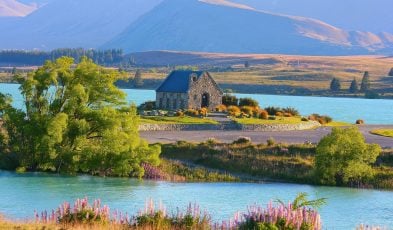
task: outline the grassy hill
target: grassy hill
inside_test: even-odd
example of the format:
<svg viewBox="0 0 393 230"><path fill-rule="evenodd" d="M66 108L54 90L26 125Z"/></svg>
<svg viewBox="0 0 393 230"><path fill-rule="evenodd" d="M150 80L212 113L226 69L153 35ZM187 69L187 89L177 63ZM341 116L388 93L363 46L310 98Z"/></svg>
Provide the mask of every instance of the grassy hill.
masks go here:
<svg viewBox="0 0 393 230"><path fill-rule="evenodd" d="M138 65L145 66L143 77L145 80L145 87L153 89L159 85L173 66L183 66L183 68L196 68L210 71L215 80L225 89L232 89L237 92L260 93L278 94L315 95L321 95L332 96L333 94L327 90L333 77L335 77L341 80L342 88L346 90L353 79L357 79L358 83L360 84L364 71L369 71L371 77L372 89L385 96L393 96L393 77L387 77L389 71L393 66L393 57L377 56L307 56L264 54L231 54L184 52L157 51L129 54ZM345 96L355 96L353 95L348 95L343 91L338 95ZM250 68L244 68L245 62L249 62Z"/></svg>

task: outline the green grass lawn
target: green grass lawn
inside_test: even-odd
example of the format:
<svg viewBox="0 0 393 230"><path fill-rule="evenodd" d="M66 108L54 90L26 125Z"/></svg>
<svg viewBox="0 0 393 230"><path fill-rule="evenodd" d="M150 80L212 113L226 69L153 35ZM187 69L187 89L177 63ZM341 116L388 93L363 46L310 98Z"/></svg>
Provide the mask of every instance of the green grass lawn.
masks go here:
<svg viewBox="0 0 393 230"><path fill-rule="evenodd" d="M372 130L371 133L377 135L388 137L389 137L393 138L393 129L380 129L376 130Z"/></svg>
<svg viewBox="0 0 393 230"><path fill-rule="evenodd" d="M233 120L240 124L248 125L249 124L298 124L303 122L300 117L277 117L276 120L269 120L254 118L233 118Z"/></svg>
<svg viewBox="0 0 393 230"><path fill-rule="evenodd" d="M217 124L219 123L215 121L207 118L190 117L186 116L180 117L175 117L155 116L144 116L140 118L140 121L143 125L143 123L148 124Z"/></svg>

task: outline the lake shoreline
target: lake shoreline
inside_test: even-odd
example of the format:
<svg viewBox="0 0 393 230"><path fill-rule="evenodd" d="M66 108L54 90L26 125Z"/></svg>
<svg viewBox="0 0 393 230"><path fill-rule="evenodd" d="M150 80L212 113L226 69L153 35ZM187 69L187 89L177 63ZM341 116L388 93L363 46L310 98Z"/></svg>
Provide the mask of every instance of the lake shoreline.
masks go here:
<svg viewBox="0 0 393 230"><path fill-rule="evenodd" d="M392 99L393 101L393 96L388 96L380 95L379 98L366 98L363 96L340 95L322 94L317 94L319 93L314 94L304 93L305 94L299 93L293 93L289 94L284 92L278 91L269 91L269 93L252 92L245 90L237 90L231 93L234 94L240 94L261 95L265 95L286 96L295 96L308 97L329 98L341 98L362 99L378 100L385 99ZM123 87L119 86L120 89L129 90L156 90L156 88L152 87L142 87L138 88L132 87ZM0 84L10 84L15 85L19 84L17 82L1 81L0 80ZM249 85L245 84L243 85L247 86Z"/></svg>
<svg viewBox="0 0 393 230"><path fill-rule="evenodd" d="M372 100L387 99L393 99L393 96L388 96L380 95L379 98L366 98L363 96L340 95L324 94L312 93L314 94L304 93L305 94L299 93L291 93L291 94L279 91L269 91L269 93L265 93L255 92L247 90L236 90L230 93L233 94L242 94L261 95L290 96L314 97L327 98L341 98L362 99L368 99ZM142 87L138 88L132 87L123 87L119 86L120 89L139 90L156 90L156 88L152 87ZM242 84L244 86L254 86L252 85Z"/></svg>
<svg viewBox="0 0 393 230"><path fill-rule="evenodd" d="M340 187L306 185L283 183L251 183L247 182L233 183L222 182L212 183L177 183L161 181L138 180L129 178L93 177L88 175L66 176L56 176L43 173L35 173L24 175L6 171L0 171L0 179L2 183L0 190L0 212L6 214L7 220L19 220L23 223L27 220L31 220L34 216L33 210L50 210L65 201L71 202L77 198L87 197L91 199L102 198L102 203L110 206L114 210L126 211L131 214L136 213L144 207L146 201L153 197L156 202L162 201L166 205L168 211L176 211L178 207L186 207L190 202L199 204L202 210L208 210L214 221L227 220L233 216L237 211L247 212L247 205L254 204L260 204L264 206L270 201L277 199L285 201L292 200L300 192L307 192L312 200L323 197L328 198L327 205L321 209L321 216L324 221L325 228L329 229L333 227L343 229L352 229L366 220L373 220L372 224L376 224L384 226L391 226L393 220L383 218L386 205L392 203L391 191L371 189L360 189ZM367 208L370 201L378 201L374 203L375 212L368 212ZM359 195L365 198L359 200ZM359 213L359 209L365 211Z"/></svg>

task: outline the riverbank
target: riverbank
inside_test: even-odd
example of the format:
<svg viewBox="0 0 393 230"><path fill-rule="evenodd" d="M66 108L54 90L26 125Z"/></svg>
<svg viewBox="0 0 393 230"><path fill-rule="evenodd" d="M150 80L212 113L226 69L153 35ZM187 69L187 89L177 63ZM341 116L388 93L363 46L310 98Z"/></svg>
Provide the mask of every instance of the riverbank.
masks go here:
<svg viewBox="0 0 393 230"><path fill-rule="evenodd" d="M232 175L240 175L258 180L274 181L305 184L320 184L315 177L314 170L315 146L307 144L295 145L273 144L273 141L268 145L261 144L257 145L249 143L239 144L235 143L231 144L219 143L212 141L207 143L201 143L197 144L184 142L180 142L173 144L166 144L162 145L162 152L161 156L173 160L178 160L215 170L219 170L224 171ZM374 177L360 184L344 184L340 186L381 189L393 189L393 150L390 149L383 152L378 158L377 162L373 167L375 173Z"/></svg>

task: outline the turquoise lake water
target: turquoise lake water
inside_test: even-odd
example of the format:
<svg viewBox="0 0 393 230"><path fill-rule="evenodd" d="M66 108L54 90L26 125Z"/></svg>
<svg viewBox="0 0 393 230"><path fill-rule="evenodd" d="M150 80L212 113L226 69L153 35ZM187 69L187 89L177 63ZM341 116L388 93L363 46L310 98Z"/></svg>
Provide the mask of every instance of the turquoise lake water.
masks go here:
<svg viewBox="0 0 393 230"><path fill-rule="evenodd" d="M265 206L269 201L279 198L286 201L292 200L298 192L307 192L311 198L318 198L323 197L327 198L327 205L320 209L324 229L353 229L361 223L376 224L387 227L393 227L393 192L384 191L341 188L275 183L258 184L246 183L175 183L148 181L140 181L135 179L117 178L104 178L85 176L68 177L38 173L18 174L0 171L0 213L5 213L11 218L32 218L35 210L51 210L64 201L72 201L77 198L89 197L90 199L101 198L104 204L108 204L112 211L116 209L120 211L135 214L143 208L146 200L152 198L157 202L162 201L169 212L175 212L177 206L182 209L190 202L199 204L201 210L207 210L216 221L229 219L238 211L245 212L248 206L256 203Z"/></svg>
<svg viewBox="0 0 393 230"><path fill-rule="evenodd" d="M376 100L368 99L346 98L309 97L301 96L290 96L268 95L244 94L234 94L240 97L250 97L256 99L262 107L273 106L287 107L288 106L297 108L302 115L309 115L313 113L325 114L334 118L334 120L353 123L358 119L363 119L368 124L393 124L393 100L387 99L380 99ZM151 90L146 90L124 89L128 96L128 100L138 104L142 103L149 100L155 100L155 91ZM13 96L16 106L22 106L23 100L18 90L19 85L13 84L0 84L0 92L10 94Z"/></svg>
<svg viewBox="0 0 393 230"><path fill-rule="evenodd" d="M177 183L146 181L123 178L104 178L85 176L68 177L38 173L18 174L0 171L0 212L11 218L32 218L34 210L50 210L57 207L62 201L70 201L87 196L91 199L100 198L113 209L117 209L124 212L135 213L142 209L146 200L152 198L165 204L168 210L174 211L178 207L183 208L190 202L195 202L199 204L202 210L207 210L216 221L229 219L238 211L247 211L247 205L256 203L264 205L273 199L291 200L300 192L308 192L312 198L328 197L328 204L321 209L321 215L325 229L353 229L361 223L373 224L388 227L393 227L393 192L386 191L353 189L277 183L256 184L244 183ZM312 113L328 114L337 120L352 122L360 117L370 124L393 124L393 100L378 100L288 96L239 94L238 97L251 97L258 100L262 106L290 106L298 108L301 113L305 115ZM148 100L154 100L156 94L151 90L124 90L128 95L128 100L139 104ZM22 107L23 100L18 91L18 85L12 84L0 84L0 92L12 94L15 106Z"/></svg>

